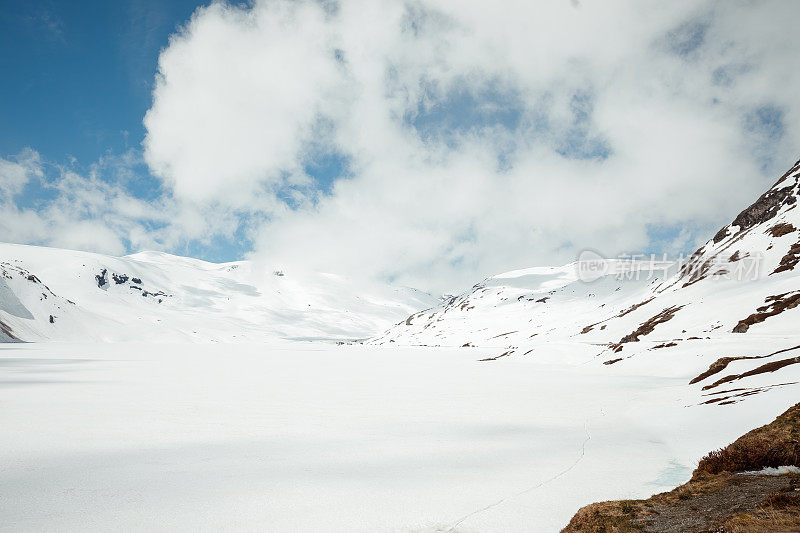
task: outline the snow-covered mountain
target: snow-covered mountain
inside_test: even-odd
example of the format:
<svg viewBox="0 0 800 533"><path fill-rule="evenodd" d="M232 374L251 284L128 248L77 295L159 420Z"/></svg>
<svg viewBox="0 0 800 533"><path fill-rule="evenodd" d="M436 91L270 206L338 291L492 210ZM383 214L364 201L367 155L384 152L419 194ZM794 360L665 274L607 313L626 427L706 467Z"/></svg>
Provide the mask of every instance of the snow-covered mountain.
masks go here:
<svg viewBox="0 0 800 533"><path fill-rule="evenodd" d="M542 353L561 343L611 364L661 353L686 357L689 364L703 369L715 363L719 372L732 362L720 361L720 357L743 354L732 367L744 372L769 372L773 361L781 368L798 361L780 358L799 354L800 350L787 353L800 344L800 270L800 213L797 207L800 190L800 160L776 184L699 249L682 265L674 265L672 271L663 262L647 260L583 260L560 267L529 268L491 277L431 309L413 314L368 343L383 344L497 348L497 357L516 354ZM769 356L767 361L752 360Z"/></svg>
<svg viewBox="0 0 800 533"><path fill-rule="evenodd" d="M375 285L365 288L345 278L330 274L275 271L262 264L246 261L218 264L156 252L145 252L118 258L91 253L0 243L0 341L83 340L118 341L126 340L147 341L239 341L273 339L347 339L366 338L411 312L433 304L437 300L425 293L408 288Z"/></svg>

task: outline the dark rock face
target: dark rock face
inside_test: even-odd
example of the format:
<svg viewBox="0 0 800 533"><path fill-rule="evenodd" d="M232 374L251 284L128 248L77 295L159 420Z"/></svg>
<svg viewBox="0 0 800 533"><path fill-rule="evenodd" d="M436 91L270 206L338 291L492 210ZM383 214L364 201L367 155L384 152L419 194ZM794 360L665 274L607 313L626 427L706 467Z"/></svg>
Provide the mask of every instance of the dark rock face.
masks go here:
<svg viewBox="0 0 800 533"><path fill-rule="evenodd" d="M786 179L797 170L800 170L800 160L798 160L781 178L777 181L773 187L776 186L782 182Z"/></svg>
<svg viewBox="0 0 800 533"><path fill-rule="evenodd" d="M154 292L146 290L143 288L134 284L142 285L142 279L129 276L123 273L110 273L111 280L117 285L125 285L129 280L132 284L128 285L130 289L141 291L142 297L153 297L157 299L158 303L162 303L164 298L173 297L171 295L159 290ZM110 285L108 270L104 268L95 278L98 287L104 290L108 289Z"/></svg>
<svg viewBox="0 0 800 533"><path fill-rule="evenodd" d="M730 225L723 227L713 238L713 243L718 243L730 235L730 226L738 226L738 233L746 231L754 226L768 221L775 217L783 206L796 204L797 198L795 188L796 182L780 188L775 188L800 169L800 160L794 166L781 177L771 189L766 192L754 203L739 214Z"/></svg>
<svg viewBox="0 0 800 533"><path fill-rule="evenodd" d="M145 297L152 296L154 297L169 297L172 295L169 295L162 291L152 292L150 292L146 290L142 290L142 296ZM158 301L160 303L162 302L162 298L159 298Z"/></svg>
<svg viewBox="0 0 800 533"><path fill-rule="evenodd" d="M108 286L108 274L107 269L104 268L99 274L95 276L96 282L99 288L103 289Z"/></svg>
<svg viewBox="0 0 800 533"><path fill-rule="evenodd" d="M726 226L719 230L719 232L713 237L713 241L715 244L718 243L728 236L729 231L728 226Z"/></svg>
<svg viewBox="0 0 800 533"><path fill-rule="evenodd" d="M739 226L739 232L744 231L754 226L765 222L775 217L780 209L785 205L791 205L796 202L796 198L793 194L794 188L794 184L780 189L772 189L763 194L755 203L740 213L732 223L732 225Z"/></svg>
<svg viewBox="0 0 800 533"><path fill-rule="evenodd" d="M747 323L741 322L734 327L732 331L734 333L745 333L749 330L749 326Z"/></svg>

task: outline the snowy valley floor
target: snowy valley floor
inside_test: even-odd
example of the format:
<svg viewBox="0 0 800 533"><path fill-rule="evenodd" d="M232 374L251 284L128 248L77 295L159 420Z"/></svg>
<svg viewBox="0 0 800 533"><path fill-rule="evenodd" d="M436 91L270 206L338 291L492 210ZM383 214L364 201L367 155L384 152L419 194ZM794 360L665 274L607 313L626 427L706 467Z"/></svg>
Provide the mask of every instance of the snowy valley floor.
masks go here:
<svg viewBox="0 0 800 533"><path fill-rule="evenodd" d="M581 505L600 500L645 497L685 483L700 456L769 421L797 401L797 386L779 387L733 405L700 405L700 388L686 385L696 372L675 371L668 362L656 365L601 365L594 357L597 348L574 342L540 347L536 357L510 357L484 363L477 360L497 353L481 349L435 349L295 343L270 346L206 344L14 344L0 346L0 531L207 531L230 530L291 531L511 531L558 532ZM797 381L798 370L786 369L786 381Z"/></svg>

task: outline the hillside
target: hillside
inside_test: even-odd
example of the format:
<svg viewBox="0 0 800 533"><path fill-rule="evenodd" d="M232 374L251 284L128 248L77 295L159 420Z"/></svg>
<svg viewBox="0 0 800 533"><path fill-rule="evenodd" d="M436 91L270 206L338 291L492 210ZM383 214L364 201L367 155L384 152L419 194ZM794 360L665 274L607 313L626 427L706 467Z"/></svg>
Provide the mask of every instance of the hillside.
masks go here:
<svg viewBox="0 0 800 533"><path fill-rule="evenodd" d="M365 289L345 278L331 274L275 271L262 264L246 261L218 264L156 252L145 252L123 257L112 257L84 252L0 243L0 341L88 340L107 341L251 341L269 339L311 339L316 338L348 340L367 337L416 309L430 305L436 300L427 294L407 288L374 285Z"/></svg>
<svg viewBox="0 0 800 533"><path fill-rule="evenodd" d="M710 453L701 460L690 481L669 492L656 495L646 500L627 500L591 504L579 510L562 533L621 533L639 531L654 533L763 533L800 530L800 444L800 404L797 404L765 426L752 430L725 448Z"/></svg>
<svg viewBox="0 0 800 533"><path fill-rule="evenodd" d="M745 332L771 335L796 333L797 316L782 313L800 303L800 270L794 270L800 259L800 211L796 210L800 187L800 164L799 160L774 186L693 254L677 272L670 271L662 261L636 260L610 260L601 265L604 271L588 282L583 270L589 263L580 261L560 267L529 268L493 276L434 308L412 315L372 341L376 343L392 342L405 345L460 346L465 344L523 350L542 341L573 339L623 348L622 352L630 352L628 343L638 340L677 340L698 337L726 338Z"/></svg>
<svg viewBox="0 0 800 533"><path fill-rule="evenodd" d="M800 362L800 269L795 268L800 259L800 211L796 208L800 190L800 160L768 190L680 265L648 260L604 260L589 253L586 259L560 267L529 268L493 276L434 308L411 315L368 343L379 344L492 348L497 353L486 360L509 356L570 357L585 361L644 368L668 364L677 372L694 372L693 385L702 390L707 401L724 404L764 391L763 387L793 385L798 377L797 367L782 369ZM737 384L735 392L722 394L720 385ZM771 376L766 381L753 378L764 374Z"/></svg>

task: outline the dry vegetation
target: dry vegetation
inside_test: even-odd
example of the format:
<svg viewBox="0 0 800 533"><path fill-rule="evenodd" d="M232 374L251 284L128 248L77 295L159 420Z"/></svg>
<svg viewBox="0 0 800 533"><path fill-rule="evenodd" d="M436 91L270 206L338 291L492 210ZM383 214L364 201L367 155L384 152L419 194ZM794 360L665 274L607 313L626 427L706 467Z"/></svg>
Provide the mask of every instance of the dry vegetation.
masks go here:
<svg viewBox="0 0 800 533"><path fill-rule="evenodd" d="M769 424L748 433L727 447L709 454L701 460L690 481L672 491L654 496L646 500L630 500L596 503L580 509L561 533L618 533L643 532L752 533L786 531L800 531L800 475L791 474L780 476L742 475L737 472L757 470L770 466L800 465L800 404L797 404Z"/></svg>
<svg viewBox="0 0 800 533"><path fill-rule="evenodd" d="M615 348L625 343L632 342L638 342L640 336L645 336L651 333L657 325L671 320L674 316L683 306L671 306L673 307L666 308L640 325L636 330L622 338L617 344L613 346Z"/></svg>
<svg viewBox="0 0 800 533"><path fill-rule="evenodd" d="M783 349L765 355L751 356L746 356L724 357L720 358L710 365L708 369L691 380L688 384L694 384L699 382L726 369L731 362L743 360L751 360L768 358L780 354L795 350L800 349L800 345ZM713 385L706 388L711 388L722 383L743 377L747 377L743 374L737 374L732 377L724 378Z"/></svg>
<svg viewBox="0 0 800 533"><path fill-rule="evenodd" d="M709 385L704 386L701 390L707 390L732 381L760 374L777 371L787 366L800 363L800 356L767 363L753 369L740 374L734 374L726 376Z"/></svg>
<svg viewBox="0 0 800 533"><path fill-rule="evenodd" d="M790 293L786 293L768 297L764 300L767 305L757 308L757 312L740 321L733 329L733 333L744 333L754 324L763 322L769 318L777 315L787 310L792 309L800 305L800 291Z"/></svg>
<svg viewBox="0 0 800 533"><path fill-rule="evenodd" d="M727 368L728 364L734 361L746 359L756 359L769 356L754 356L750 357L746 356L740 356L736 357L722 357L710 365L708 369L693 379L688 383L695 384L707 378L724 370Z"/></svg>
<svg viewBox="0 0 800 533"><path fill-rule="evenodd" d="M701 472L712 474L717 474L724 471L737 472L787 465L800 465L800 404L796 404L772 423L752 431L741 437L727 447L710 453L702 459L694 473L693 478Z"/></svg>
<svg viewBox="0 0 800 533"><path fill-rule="evenodd" d="M769 228L768 233L772 236L777 238L796 231L796 228L792 225L788 223L779 223Z"/></svg>
<svg viewBox="0 0 800 533"><path fill-rule="evenodd" d="M779 273L781 272L794 270L794 269L800 261L800 242L792 245L785 256L781 260L779 266L774 270L773 274Z"/></svg>

